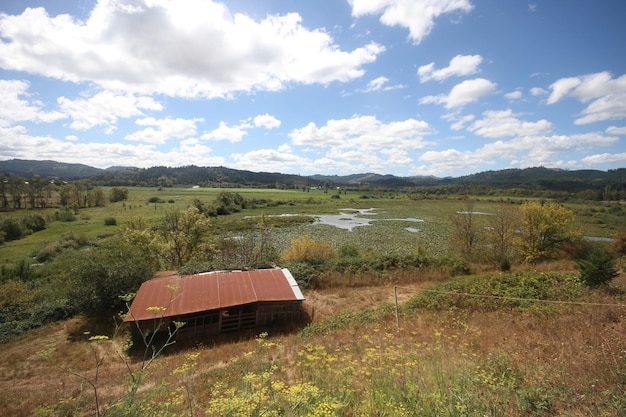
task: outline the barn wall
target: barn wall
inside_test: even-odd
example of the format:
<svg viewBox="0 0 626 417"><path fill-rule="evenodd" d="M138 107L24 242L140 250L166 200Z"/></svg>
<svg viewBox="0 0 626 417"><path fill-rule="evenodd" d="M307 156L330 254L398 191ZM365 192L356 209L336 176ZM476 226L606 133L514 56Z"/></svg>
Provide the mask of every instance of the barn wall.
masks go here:
<svg viewBox="0 0 626 417"><path fill-rule="evenodd" d="M303 313L301 300L295 301L267 302L254 303L191 314L176 318L176 321L185 322L185 326L179 329L176 336L177 340L186 341L198 340L223 333L238 332L276 325L283 325L301 320ZM154 322L149 321L139 323L143 331L151 332L154 328ZM160 331L167 331L167 326L172 322L165 320Z"/></svg>

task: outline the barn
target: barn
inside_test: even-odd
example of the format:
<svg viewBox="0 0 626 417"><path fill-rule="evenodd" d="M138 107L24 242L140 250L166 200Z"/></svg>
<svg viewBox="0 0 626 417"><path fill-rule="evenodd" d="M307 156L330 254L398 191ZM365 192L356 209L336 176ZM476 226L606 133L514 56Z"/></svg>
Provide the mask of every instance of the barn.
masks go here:
<svg viewBox="0 0 626 417"><path fill-rule="evenodd" d="M302 305L304 298L298 285L287 268L273 268L268 269L206 272L188 275L180 275L175 272L160 272L154 278L143 283L136 295L125 318L124 322L134 322L145 333L157 331L165 331L174 320L186 323L177 333L177 340L197 340L222 333L237 332L276 325L281 325L297 321L303 318Z"/></svg>

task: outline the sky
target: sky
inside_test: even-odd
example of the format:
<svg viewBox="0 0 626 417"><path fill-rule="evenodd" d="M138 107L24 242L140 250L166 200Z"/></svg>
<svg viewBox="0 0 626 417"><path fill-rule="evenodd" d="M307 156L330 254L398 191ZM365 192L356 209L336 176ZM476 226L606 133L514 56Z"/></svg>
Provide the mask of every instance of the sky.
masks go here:
<svg viewBox="0 0 626 417"><path fill-rule="evenodd" d="M307 175L390 174L401 176L459 176L490 170L544 166L569 170L590 169L609 170L626 166L626 0L263 0L212 1L208 0L1 0L0 5L0 160L17 159L52 160L104 168L115 166L221 166L252 171Z"/></svg>

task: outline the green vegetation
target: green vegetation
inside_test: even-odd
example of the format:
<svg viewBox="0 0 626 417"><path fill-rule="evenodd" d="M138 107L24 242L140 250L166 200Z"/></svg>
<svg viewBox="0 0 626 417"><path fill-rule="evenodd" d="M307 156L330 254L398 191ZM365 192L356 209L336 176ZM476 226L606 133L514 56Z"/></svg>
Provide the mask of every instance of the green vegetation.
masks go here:
<svg viewBox="0 0 626 417"><path fill-rule="evenodd" d="M77 343L51 342L57 350L49 359L78 379L64 381L68 388L83 383L92 388L99 407L94 414L91 395L63 391L68 397L49 397L22 415L274 415L422 415L618 415L626 413L623 395L626 367L622 353L626 347L623 313L624 287L618 266L624 262L626 212L619 202L555 202L522 197L474 197L395 190L348 189L336 194L323 189L234 189L113 187L100 190L109 197L104 205L96 204L100 191L67 185L63 187L82 196L64 207L53 190L49 202L35 209L17 209L0 215L5 241L0 252L0 340L7 349L46 330L29 331L58 320L86 320L78 328L68 332ZM125 306L119 295L133 292L158 269L177 269L184 272L265 267L275 264L288 267L309 298L330 297L310 310L313 322L297 334L221 343L160 357L150 372L124 353L128 340L105 323ZM370 224L349 230L314 223L316 216L369 208ZM398 318L388 296L374 299L367 307L359 308L361 289L389 290L392 286L410 292L398 306ZM82 331L96 328L109 337L88 342ZM163 344L145 339L138 346L157 353ZM591 244L581 237L587 235L616 240ZM343 298L343 309L324 312ZM127 393L111 388L128 386ZM82 362L69 365L74 355Z"/></svg>

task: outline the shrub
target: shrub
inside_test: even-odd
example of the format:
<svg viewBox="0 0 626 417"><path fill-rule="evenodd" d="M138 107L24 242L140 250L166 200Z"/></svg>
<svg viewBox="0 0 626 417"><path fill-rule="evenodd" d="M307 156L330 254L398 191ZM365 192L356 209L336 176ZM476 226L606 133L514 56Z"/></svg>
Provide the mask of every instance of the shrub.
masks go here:
<svg viewBox="0 0 626 417"><path fill-rule="evenodd" d="M330 260L335 256L335 252L333 248L329 246L326 242L317 241L309 237L298 238L291 241L291 247L287 248L281 255L281 259L285 262L305 262L313 264L320 264Z"/></svg>
<svg viewBox="0 0 626 417"><path fill-rule="evenodd" d="M76 217L74 213L70 210L66 208L65 208L58 212L57 213L57 219L62 222L72 222L76 220Z"/></svg>
<svg viewBox="0 0 626 417"><path fill-rule="evenodd" d="M128 197L128 189L124 187L113 187L110 192L109 199L112 202L116 202L126 200Z"/></svg>
<svg viewBox="0 0 626 417"><path fill-rule="evenodd" d="M608 284L612 279L618 275L618 272L615 264L616 260L612 254L600 247L596 247L590 251L584 259L580 259L577 264L582 282L591 287L595 287Z"/></svg>
<svg viewBox="0 0 626 417"><path fill-rule="evenodd" d="M160 197L156 196L155 196L148 198L148 203L162 203L163 201Z"/></svg>
<svg viewBox="0 0 626 417"><path fill-rule="evenodd" d="M21 239L23 237L28 233L28 229L24 225L23 223L13 218L7 218L0 220L0 232L3 232L4 236L4 240L8 241Z"/></svg>
<svg viewBox="0 0 626 417"><path fill-rule="evenodd" d="M321 276L321 272L312 265L302 262L292 262L285 265L289 270L301 289L315 288L319 284L319 280Z"/></svg>
<svg viewBox="0 0 626 417"><path fill-rule="evenodd" d="M41 215L37 214L26 214L21 220L22 224L28 229L34 232L44 230L46 225L46 221Z"/></svg>
<svg viewBox="0 0 626 417"><path fill-rule="evenodd" d="M108 217L104 219L104 225L107 226L113 226L117 225L117 222L115 217Z"/></svg>

